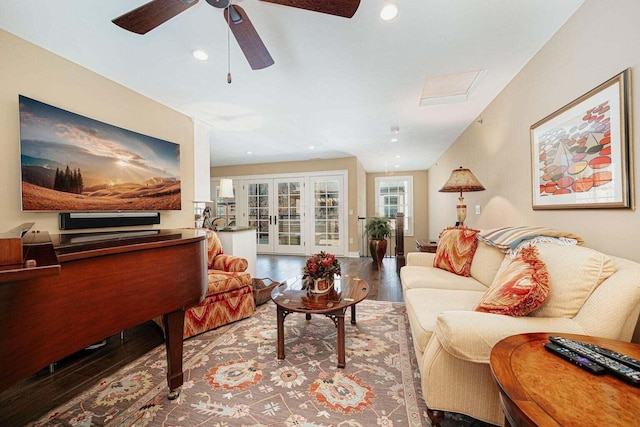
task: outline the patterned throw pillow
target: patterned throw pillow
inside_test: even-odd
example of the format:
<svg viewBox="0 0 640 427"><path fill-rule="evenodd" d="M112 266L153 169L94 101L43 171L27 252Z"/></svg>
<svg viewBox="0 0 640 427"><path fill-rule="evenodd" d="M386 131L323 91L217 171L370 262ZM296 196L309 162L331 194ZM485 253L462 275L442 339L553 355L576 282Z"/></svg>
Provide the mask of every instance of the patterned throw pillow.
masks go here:
<svg viewBox="0 0 640 427"><path fill-rule="evenodd" d="M479 230L463 227L450 227L443 230L440 235L435 257L434 262L434 267L446 270L459 275L468 277L470 274L470 270L473 257L478 245L477 235Z"/></svg>
<svg viewBox="0 0 640 427"><path fill-rule="evenodd" d="M224 253L222 247L221 241L219 239L216 232L212 230L207 230L208 235L207 238L208 260L208 268L213 268L214 259L219 255Z"/></svg>
<svg viewBox="0 0 640 427"><path fill-rule="evenodd" d="M515 316L525 316L537 309L543 304L549 293L549 279L546 265L539 259L539 255L535 246L528 246L520 251L516 258L505 262L497 274L492 284L474 310L485 312Z"/></svg>

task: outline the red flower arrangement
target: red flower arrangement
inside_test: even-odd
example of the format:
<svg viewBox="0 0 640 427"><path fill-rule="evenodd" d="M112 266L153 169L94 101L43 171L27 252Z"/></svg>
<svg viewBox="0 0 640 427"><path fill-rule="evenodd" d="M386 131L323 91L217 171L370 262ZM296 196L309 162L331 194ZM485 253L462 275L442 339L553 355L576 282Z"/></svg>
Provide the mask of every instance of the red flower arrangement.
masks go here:
<svg viewBox="0 0 640 427"><path fill-rule="evenodd" d="M308 259L304 268L303 269L303 279L307 284L315 279L327 279L332 282L334 275L340 275L341 273L340 264L334 255L322 251L318 254L314 254Z"/></svg>

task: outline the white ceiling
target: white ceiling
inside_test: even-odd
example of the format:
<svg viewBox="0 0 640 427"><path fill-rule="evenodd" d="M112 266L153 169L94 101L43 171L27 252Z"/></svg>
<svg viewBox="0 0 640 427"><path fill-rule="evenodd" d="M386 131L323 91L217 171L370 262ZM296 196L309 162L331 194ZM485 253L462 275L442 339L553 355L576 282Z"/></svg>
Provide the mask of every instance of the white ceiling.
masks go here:
<svg viewBox="0 0 640 427"><path fill-rule="evenodd" d="M252 71L231 34L230 49L232 84L227 84L227 27L220 9L213 8L204 0L142 37L114 26L111 20L143 4L148 0L1 0L0 5L0 27L170 107L214 126L211 135L211 166L357 156L368 173L428 169L503 88L568 19L585 0L394 0L400 9L396 20L384 23L377 15L387 0L363 0L353 19L348 19L252 0L233 1L243 7L276 62L264 70ZM485 69L486 74L466 101L442 105L418 106L426 77L466 72ZM190 52L198 47L211 55L207 62L195 61ZM399 127L399 134L392 135L391 127Z"/></svg>

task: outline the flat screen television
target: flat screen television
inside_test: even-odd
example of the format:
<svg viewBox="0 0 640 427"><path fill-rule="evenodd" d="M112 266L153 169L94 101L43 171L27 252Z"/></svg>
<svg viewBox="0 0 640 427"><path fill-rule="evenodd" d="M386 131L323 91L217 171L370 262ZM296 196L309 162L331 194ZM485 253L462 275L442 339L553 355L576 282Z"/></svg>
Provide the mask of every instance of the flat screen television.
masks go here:
<svg viewBox="0 0 640 427"><path fill-rule="evenodd" d="M21 199L23 211L105 212L181 210L180 148L178 144L148 136L102 122L20 95L19 99L21 174Z"/></svg>

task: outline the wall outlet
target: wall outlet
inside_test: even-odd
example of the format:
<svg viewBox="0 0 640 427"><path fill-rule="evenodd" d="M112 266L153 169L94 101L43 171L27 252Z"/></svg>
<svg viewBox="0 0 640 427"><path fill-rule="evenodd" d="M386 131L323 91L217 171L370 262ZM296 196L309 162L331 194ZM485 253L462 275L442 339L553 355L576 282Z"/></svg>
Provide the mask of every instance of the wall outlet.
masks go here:
<svg viewBox="0 0 640 427"><path fill-rule="evenodd" d="M478 215L481 213L481 209L480 205L476 205L475 208L475 214Z"/></svg>
<svg viewBox="0 0 640 427"><path fill-rule="evenodd" d="M353 244L354 242L354 240L351 236L349 239L349 244Z"/></svg>

